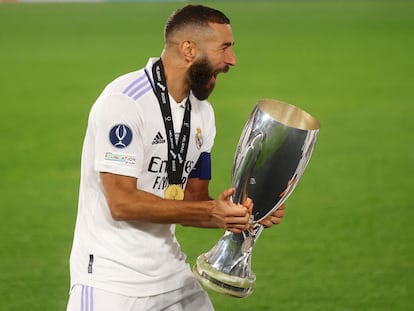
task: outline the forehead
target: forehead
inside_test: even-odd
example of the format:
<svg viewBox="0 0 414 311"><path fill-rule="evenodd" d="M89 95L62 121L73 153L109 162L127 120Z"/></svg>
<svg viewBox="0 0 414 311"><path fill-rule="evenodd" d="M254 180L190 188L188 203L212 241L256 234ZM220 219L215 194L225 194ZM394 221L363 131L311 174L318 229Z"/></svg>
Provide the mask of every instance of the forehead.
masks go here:
<svg viewBox="0 0 414 311"><path fill-rule="evenodd" d="M230 25L226 24L210 23L209 25L213 31L209 41L211 41L220 44L226 43L230 43L233 44L234 40L232 30Z"/></svg>

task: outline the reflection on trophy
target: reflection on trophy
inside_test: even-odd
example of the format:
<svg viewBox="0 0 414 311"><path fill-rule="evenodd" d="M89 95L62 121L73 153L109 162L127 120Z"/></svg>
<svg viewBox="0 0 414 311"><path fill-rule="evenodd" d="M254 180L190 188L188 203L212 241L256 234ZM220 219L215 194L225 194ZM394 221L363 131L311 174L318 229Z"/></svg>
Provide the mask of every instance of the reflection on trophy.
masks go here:
<svg viewBox="0 0 414 311"><path fill-rule="evenodd" d="M236 297L245 297L251 294L257 277L251 270L251 256L253 247L264 227L259 222L280 207L292 193L304 171L309 161L316 142L320 126L319 122L313 117L304 111L294 106L274 100L260 100L253 110L242 132L235 155L232 172L232 185L237 190L232 197L233 203L241 203L248 197L253 199L254 206L251 218L252 229L238 234L227 231L210 251L199 256L193 270L194 274L203 285L217 292Z"/></svg>

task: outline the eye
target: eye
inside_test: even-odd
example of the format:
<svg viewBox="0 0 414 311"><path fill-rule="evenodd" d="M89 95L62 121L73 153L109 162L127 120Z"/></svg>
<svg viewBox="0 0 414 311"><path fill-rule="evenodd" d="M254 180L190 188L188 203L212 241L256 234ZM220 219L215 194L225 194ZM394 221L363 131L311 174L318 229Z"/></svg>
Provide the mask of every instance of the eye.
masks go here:
<svg viewBox="0 0 414 311"><path fill-rule="evenodd" d="M226 45L222 47L221 50L223 53L227 51L231 46L232 45Z"/></svg>
<svg viewBox="0 0 414 311"><path fill-rule="evenodd" d="M225 52L229 50L229 48L231 49L234 44L235 43L227 42L222 45L220 50L224 53Z"/></svg>

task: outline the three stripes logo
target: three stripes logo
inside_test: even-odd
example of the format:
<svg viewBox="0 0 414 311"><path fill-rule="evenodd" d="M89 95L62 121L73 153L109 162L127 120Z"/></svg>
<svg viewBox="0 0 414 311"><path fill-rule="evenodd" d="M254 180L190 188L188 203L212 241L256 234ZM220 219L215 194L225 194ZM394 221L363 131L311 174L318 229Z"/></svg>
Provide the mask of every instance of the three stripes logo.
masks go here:
<svg viewBox="0 0 414 311"><path fill-rule="evenodd" d="M152 142L152 145L165 143L166 142L161 133L159 131L154 138Z"/></svg>

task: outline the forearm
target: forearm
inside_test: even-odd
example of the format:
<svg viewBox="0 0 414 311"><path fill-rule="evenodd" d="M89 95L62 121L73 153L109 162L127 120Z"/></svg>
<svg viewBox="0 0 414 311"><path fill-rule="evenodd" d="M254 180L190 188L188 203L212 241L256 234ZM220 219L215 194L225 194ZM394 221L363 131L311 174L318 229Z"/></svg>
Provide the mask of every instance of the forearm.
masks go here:
<svg viewBox="0 0 414 311"><path fill-rule="evenodd" d="M113 219L121 221L137 221L159 223L182 224L186 226L205 227L218 227L238 233L247 227L252 205L251 201L244 204L247 206L235 205L231 202L231 197L234 193L234 189L228 189L223 191L216 200L211 200L206 190L198 191L194 191L198 188L206 188L204 187L196 187L195 184L206 184L202 181L196 183L192 182L192 191L186 189L186 199L182 201L164 199L150 193L137 189L137 179L132 177L110 174L112 173L101 173L100 175L105 193L105 196Z"/></svg>
<svg viewBox="0 0 414 311"><path fill-rule="evenodd" d="M213 200L199 201L181 201L164 199L150 193L141 190L127 191L117 190L123 192L106 196L107 200L112 216L115 220L126 221L138 221L158 223L186 223L209 222L215 204Z"/></svg>
<svg viewBox="0 0 414 311"><path fill-rule="evenodd" d="M195 188L193 187L188 187L185 192L184 200L189 202L191 204L203 201L211 201L215 199L211 198L208 192L208 187ZM184 226L188 226L204 228L218 228L219 226L214 222L210 219L208 220L202 220L194 221L196 220L188 221L183 221L179 223ZM189 188L191 188L190 192Z"/></svg>

